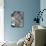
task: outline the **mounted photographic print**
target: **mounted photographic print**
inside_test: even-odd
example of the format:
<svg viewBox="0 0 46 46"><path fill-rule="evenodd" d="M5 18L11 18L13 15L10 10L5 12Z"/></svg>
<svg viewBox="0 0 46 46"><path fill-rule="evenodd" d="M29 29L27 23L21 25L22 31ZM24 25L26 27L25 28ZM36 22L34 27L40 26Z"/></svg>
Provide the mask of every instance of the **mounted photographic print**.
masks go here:
<svg viewBox="0 0 46 46"><path fill-rule="evenodd" d="M23 27L24 25L24 12L20 11L14 11L11 15L11 27Z"/></svg>

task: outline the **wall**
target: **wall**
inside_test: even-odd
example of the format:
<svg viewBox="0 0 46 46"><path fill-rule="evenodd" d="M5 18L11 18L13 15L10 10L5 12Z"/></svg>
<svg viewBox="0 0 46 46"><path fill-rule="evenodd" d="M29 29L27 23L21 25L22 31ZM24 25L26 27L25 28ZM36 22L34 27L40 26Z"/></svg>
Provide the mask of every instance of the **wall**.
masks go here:
<svg viewBox="0 0 46 46"><path fill-rule="evenodd" d="M40 7L41 11L44 9L46 9L46 0L40 0ZM41 20L40 25L41 25L46 27L46 19L45 21L46 17L46 11L44 11L42 16L43 18L43 23Z"/></svg>
<svg viewBox="0 0 46 46"><path fill-rule="evenodd" d="M4 41L4 10L3 5L4 7L4 2L3 1L5 0L0 0L0 42Z"/></svg>
<svg viewBox="0 0 46 46"><path fill-rule="evenodd" d="M5 5L4 10L4 29L5 27L4 32L5 40L10 41L17 41L21 38L25 36L30 30L31 32L32 25L32 21L34 17L36 17L35 11L36 12L38 12L40 8L40 0L4 0L5 3L3 4ZM24 27L23 28L19 28L15 27L17 28L12 28L11 25L11 13L16 10L17 11L23 11L24 13Z"/></svg>

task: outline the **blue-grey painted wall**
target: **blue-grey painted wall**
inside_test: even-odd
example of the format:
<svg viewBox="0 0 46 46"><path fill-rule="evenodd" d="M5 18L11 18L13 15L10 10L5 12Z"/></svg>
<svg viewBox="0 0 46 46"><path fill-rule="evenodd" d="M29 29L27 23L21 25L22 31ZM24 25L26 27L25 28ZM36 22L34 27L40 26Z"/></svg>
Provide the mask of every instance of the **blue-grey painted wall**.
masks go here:
<svg viewBox="0 0 46 46"><path fill-rule="evenodd" d="M43 12L42 18L43 16L43 23L41 20L40 25L41 25L46 27L46 10ZM41 0L40 3L40 10L43 11L41 10L46 9L46 4L46 0Z"/></svg>
<svg viewBox="0 0 46 46"><path fill-rule="evenodd" d="M35 16L36 18L36 16L35 12L39 11L40 7L40 0L4 0L5 3L3 4L5 5L4 10L4 21L5 19L4 24L5 27L3 28L5 28L4 31L5 38L4 36L5 40L10 41L17 41L21 38L25 36L30 30L31 32L32 25L32 21ZM23 28L19 28L15 27L17 28L12 28L11 25L11 13L16 10L17 11L23 11L24 13L24 27Z"/></svg>

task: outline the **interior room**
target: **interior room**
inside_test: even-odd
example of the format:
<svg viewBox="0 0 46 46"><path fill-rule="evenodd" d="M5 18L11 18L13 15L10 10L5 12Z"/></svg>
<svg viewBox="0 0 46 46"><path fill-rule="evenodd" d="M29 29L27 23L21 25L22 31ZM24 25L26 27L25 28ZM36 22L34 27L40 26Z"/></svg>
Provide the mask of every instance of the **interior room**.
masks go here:
<svg viewBox="0 0 46 46"><path fill-rule="evenodd" d="M0 46L46 46L46 6L45 6L46 4L46 0L1 0L0 3Z"/></svg>

